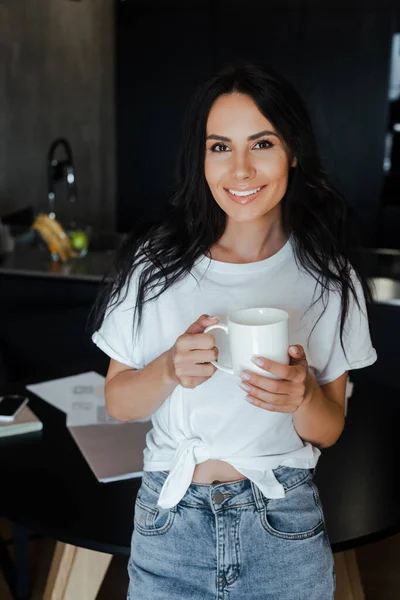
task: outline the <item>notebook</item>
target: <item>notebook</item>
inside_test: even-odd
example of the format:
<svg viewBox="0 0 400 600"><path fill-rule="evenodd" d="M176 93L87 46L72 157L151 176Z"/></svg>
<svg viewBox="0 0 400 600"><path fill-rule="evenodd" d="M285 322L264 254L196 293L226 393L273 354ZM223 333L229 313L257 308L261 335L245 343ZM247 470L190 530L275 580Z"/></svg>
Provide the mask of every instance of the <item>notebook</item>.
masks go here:
<svg viewBox="0 0 400 600"><path fill-rule="evenodd" d="M88 425L69 427L71 434L98 481L103 483L142 476L143 470L143 451L146 445L146 435L152 426L152 422L131 422L129 423Z"/></svg>
<svg viewBox="0 0 400 600"><path fill-rule="evenodd" d="M25 406L17 415L13 421L8 423L0 423L0 437L13 436L42 430L43 426L42 422L40 421L28 406Z"/></svg>

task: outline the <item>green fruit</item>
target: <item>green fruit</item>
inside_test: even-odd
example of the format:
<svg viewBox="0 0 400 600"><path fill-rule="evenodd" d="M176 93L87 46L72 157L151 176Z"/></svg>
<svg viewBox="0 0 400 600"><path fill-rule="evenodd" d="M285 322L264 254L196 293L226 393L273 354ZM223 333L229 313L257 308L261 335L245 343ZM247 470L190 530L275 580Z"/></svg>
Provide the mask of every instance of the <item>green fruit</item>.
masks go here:
<svg viewBox="0 0 400 600"><path fill-rule="evenodd" d="M73 232L70 237L72 246L74 249L80 251L86 248L87 248L88 242L88 238L87 234L83 231L77 231Z"/></svg>

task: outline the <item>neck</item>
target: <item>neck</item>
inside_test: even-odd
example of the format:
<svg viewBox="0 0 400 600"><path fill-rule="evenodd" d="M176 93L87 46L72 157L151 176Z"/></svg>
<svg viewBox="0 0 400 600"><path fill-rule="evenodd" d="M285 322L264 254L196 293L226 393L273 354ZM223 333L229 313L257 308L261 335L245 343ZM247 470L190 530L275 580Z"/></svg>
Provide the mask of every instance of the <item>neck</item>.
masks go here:
<svg viewBox="0 0 400 600"><path fill-rule="evenodd" d="M257 262L266 259L278 252L288 240L289 234L284 232L282 226L280 219L268 224L256 222L240 223L229 220L222 236L211 249L212 258L226 262L243 263Z"/></svg>

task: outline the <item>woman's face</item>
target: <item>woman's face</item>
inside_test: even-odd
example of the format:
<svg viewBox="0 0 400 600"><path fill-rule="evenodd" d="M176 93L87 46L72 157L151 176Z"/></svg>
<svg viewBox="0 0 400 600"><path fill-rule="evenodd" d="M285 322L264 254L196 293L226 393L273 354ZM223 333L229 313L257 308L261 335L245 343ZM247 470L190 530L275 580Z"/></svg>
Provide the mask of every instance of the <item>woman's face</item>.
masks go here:
<svg viewBox="0 0 400 600"><path fill-rule="evenodd" d="M263 115L250 97L239 93L222 95L216 100L210 110L207 122L205 164L205 177L215 200L228 217L238 222L248 222L262 219L269 213L280 214L279 204L287 190L289 164L288 153L283 141L272 125ZM296 165L295 158L291 165Z"/></svg>

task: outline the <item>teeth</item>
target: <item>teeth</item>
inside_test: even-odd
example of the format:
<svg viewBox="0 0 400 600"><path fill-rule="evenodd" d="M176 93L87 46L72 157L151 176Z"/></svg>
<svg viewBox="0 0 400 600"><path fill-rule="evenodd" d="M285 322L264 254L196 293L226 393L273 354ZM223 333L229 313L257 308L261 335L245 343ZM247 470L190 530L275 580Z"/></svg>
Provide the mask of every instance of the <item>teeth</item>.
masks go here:
<svg viewBox="0 0 400 600"><path fill-rule="evenodd" d="M251 195L256 193L261 190L261 186L260 188L254 189L255 190L245 191L241 192L233 190L227 190L233 195L243 197Z"/></svg>

